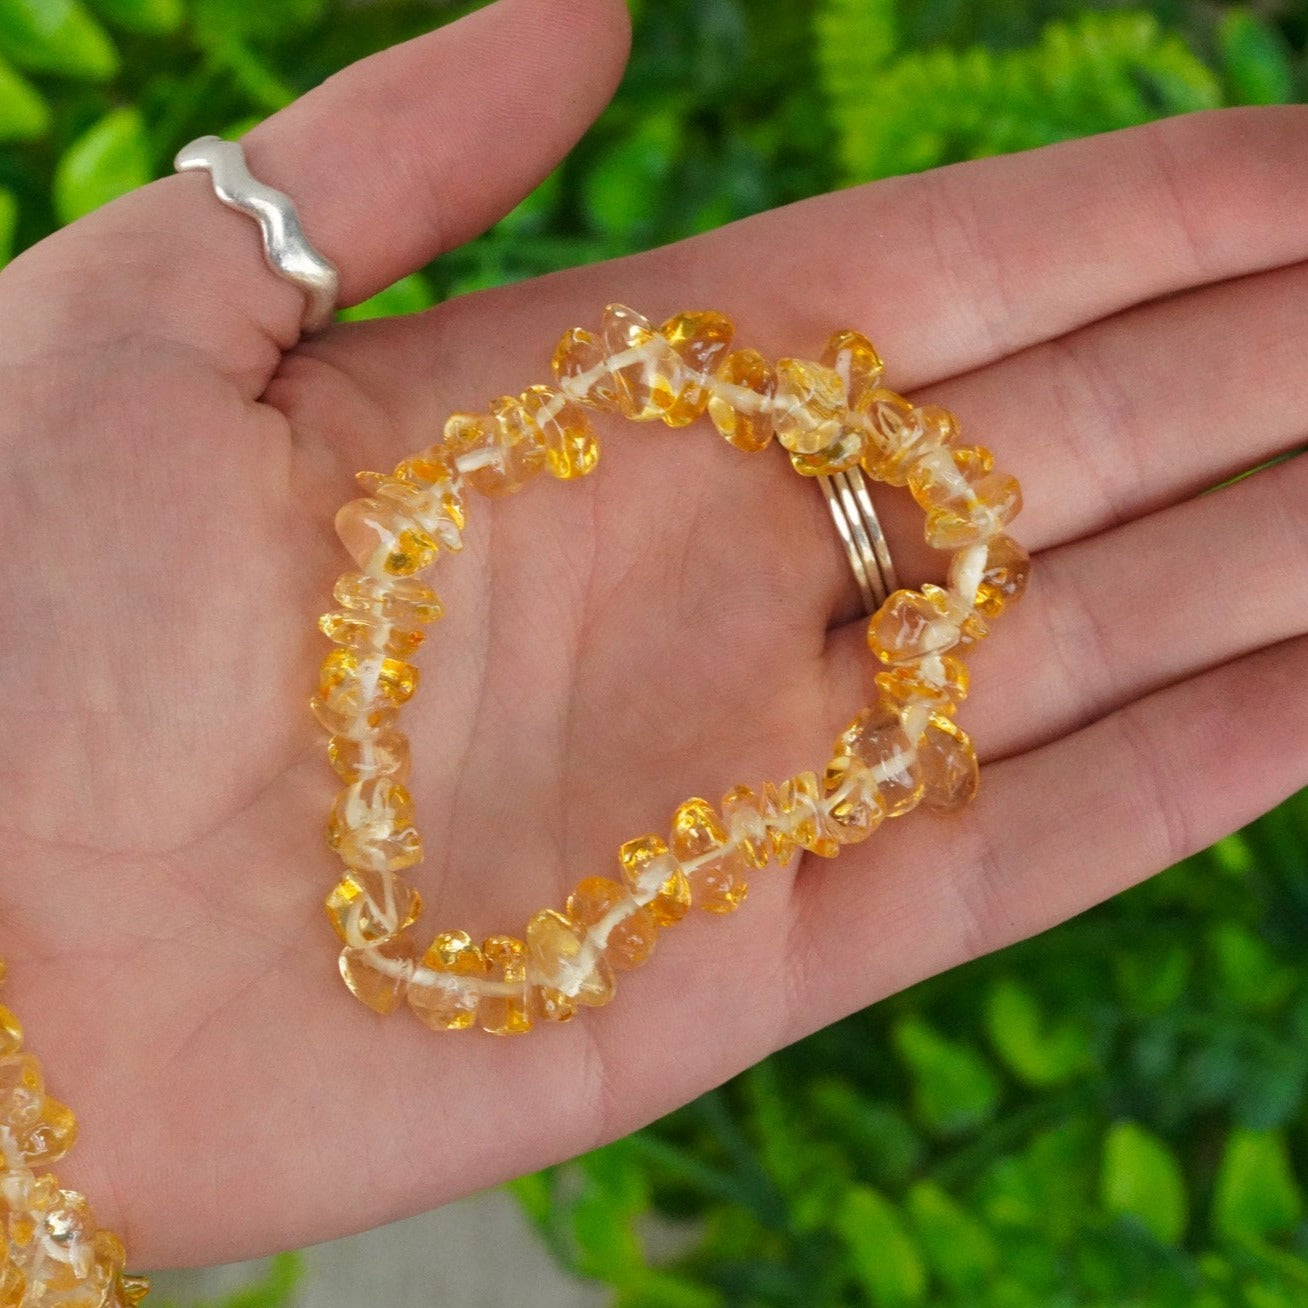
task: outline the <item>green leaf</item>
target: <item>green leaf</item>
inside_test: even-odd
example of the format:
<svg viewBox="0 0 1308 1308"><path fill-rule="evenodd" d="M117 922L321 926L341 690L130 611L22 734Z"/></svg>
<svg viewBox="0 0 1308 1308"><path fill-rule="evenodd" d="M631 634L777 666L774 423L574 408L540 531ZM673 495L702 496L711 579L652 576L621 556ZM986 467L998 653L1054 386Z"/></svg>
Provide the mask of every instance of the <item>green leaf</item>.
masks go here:
<svg viewBox="0 0 1308 1308"><path fill-rule="evenodd" d="M642 233L650 231L653 219L666 208L669 179L680 147L681 120L671 109L646 115L637 126L596 159L583 182L583 201L590 227L613 238L620 245L634 243Z"/></svg>
<svg viewBox="0 0 1308 1308"><path fill-rule="evenodd" d="M7 189L0 188L0 267L12 257L17 228L18 212L18 202L13 193Z"/></svg>
<svg viewBox="0 0 1308 1308"><path fill-rule="evenodd" d="M1298 983L1297 971L1278 962L1266 944L1241 923L1221 921L1208 931L1208 943L1216 964L1219 993L1246 1009L1256 1011L1268 1010L1281 1004Z"/></svg>
<svg viewBox="0 0 1308 1308"><path fill-rule="evenodd" d="M1282 1133L1235 1130L1229 1135L1217 1175L1214 1190L1212 1219L1215 1232L1226 1240L1241 1241L1277 1235L1291 1228L1302 1216L1304 1209L1303 1195L1293 1173L1287 1143Z"/></svg>
<svg viewBox="0 0 1308 1308"><path fill-rule="evenodd" d="M835 1216L835 1226L849 1253L852 1272L877 1308L892 1308L922 1302L927 1284L926 1268L917 1246L893 1204L870 1186L855 1185L848 1190Z"/></svg>
<svg viewBox="0 0 1308 1308"><path fill-rule="evenodd" d="M929 1182L921 1182L911 1189L907 1197L907 1209L931 1269L949 1289L960 1296L981 1291L990 1281L997 1264L997 1249L994 1241L981 1223L962 1209L944 1190Z"/></svg>
<svg viewBox="0 0 1308 1308"><path fill-rule="evenodd" d="M1089 1064L1091 1057L1090 1035L1087 1026L1068 1020L1047 1027L1036 1000L1030 991L1011 978L1001 978L988 991L986 1003L986 1020L989 1037L998 1055L1019 1078L1028 1084L1039 1087L1053 1086L1069 1080Z"/></svg>
<svg viewBox="0 0 1308 1308"><path fill-rule="evenodd" d="M1162 1244L1179 1244L1185 1230L1188 1216L1188 1201L1184 1177L1179 1163L1166 1143L1137 1124L1126 1121L1113 1124L1105 1137L1101 1178L1101 1202L1110 1214L1132 1216Z"/></svg>
<svg viewBox="0 0 1308 1308"><path fill-rule="evenodd" d="M415 313L432 306L436 301L435 293L422 273L414 273L392 284L368 299L341 311L339 317L346 321L357 321Z"/></svg>
<svg viewBox="0 0 1308 1308"><path fill-rule="evenodd" d="M917 1113L925 1125L942 1135L955 1135L966 1131L989 1119L993 1114L1000 1098L999 1078L978 1051L963 1043L949 1040L920 1018L910 1017L899 1021L891 1034L898 1052L911 1069L914 1079L914 1102Z"/></svg>
<svg viewBox="0 0 1308 1308"><path fill-rule="evenodd" d="M38 91L5 60L0 57L0 140L28 140L43 136L49 127L50 113L46 103Z"/></svg>
<svg viewBox="0 0 1308 1308"><path fill-rule="evenodd" d="M110 37L77 0L0 0L0 50L23 67L77 79L106 80L117 71L119 64L117 52Z"/></svg>
<svg viewBox="0 0 1308 1308"><path fill-rule="evenodd" d="M205 48L225 45L229 40L250 41L262 44L278 41L309 29L321 18L325 7L325 0L277 0L276 4L263 0L193 0L192 18L197 38Z"/></svg>
<svg viewBox="0 0 1308 1308"><path fill-rule="evenodd" d="M620 1285L638 1276L644 1267L643 1251L634 1229L634 1219L648 1207L647 1183L637 1155L622 1139L582 1157L577 1162L585 1182L569 1211L571 1229L578 1249L577 1268L583 1275L596 1277Z"/></svg>
<svg viewBox="0 0 1308 1308"><path fill-rule="evenodd" d="M1229 89L1228 101L1237 104L1267 104L1288 102L1296 97L1289 49L1279 31L1247 9L1229 9L1223 15L1217 27L1224 79Z"/></svg>
<svg viewBox="0 0 1308 1308"><path fill-rule="evenodd" d="M618 1291L614 1301L614 1308L723 1308L725 1302L721 1294L707 1286L667 1271L651 1270L642 1275L636 1285Z"/></svg>
<svg viewBox="0 0 1308 1308"><path fill-rule="evenodd" d="M72 144L56 165L53 190L56 213L62 223L68 223L150 179L149 150L141 113L135 107L112 110Z"/></svg>
<svg viewBox="0 0 1308 1308"><path fill-rule="evenodd" d="M170 35L179 29L184 19L183 0L92 0L93 8L109 22L130 31L149 36Z"/></svg>
<svg viewBox="0 0 1308 1308"><path fill-rule="evenodd" d="M1123 1002L1136 1011L1148 1014L1162 1013L1171 1007L1185 992L1191 969L1190 950L1178 941L1151 941L1146 946L1112 954L1110 960Z"/></svg>

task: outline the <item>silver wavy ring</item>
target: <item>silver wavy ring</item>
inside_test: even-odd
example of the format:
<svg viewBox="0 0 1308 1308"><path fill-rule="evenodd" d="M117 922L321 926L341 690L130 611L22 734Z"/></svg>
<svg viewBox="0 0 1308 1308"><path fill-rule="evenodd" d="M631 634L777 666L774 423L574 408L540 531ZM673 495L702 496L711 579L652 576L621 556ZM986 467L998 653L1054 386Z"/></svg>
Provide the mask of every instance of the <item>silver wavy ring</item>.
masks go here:
<svg viewBox="0 0 1308 1308"><path fill-rule="evenodd" d="M870 615L878 609L891 592L900 588L884 533L877 517L863 474L856 466L841 473L818 477L838 532L844 545L863 600L865 611Z"/></svg>
<svg viewBox="0 0 1308 1308"><path fill-rule="evenodd" d="M219 201L256 219L261 229L266 260L274 272L300 286L307 296L301 331L309 334L331 322L339 292L339 273L333 264L314 249L305 235L291 200L283 193L254 179L248 170L242 145L208 134L185 145L173 159L177 171L208 169Z"/></svg>

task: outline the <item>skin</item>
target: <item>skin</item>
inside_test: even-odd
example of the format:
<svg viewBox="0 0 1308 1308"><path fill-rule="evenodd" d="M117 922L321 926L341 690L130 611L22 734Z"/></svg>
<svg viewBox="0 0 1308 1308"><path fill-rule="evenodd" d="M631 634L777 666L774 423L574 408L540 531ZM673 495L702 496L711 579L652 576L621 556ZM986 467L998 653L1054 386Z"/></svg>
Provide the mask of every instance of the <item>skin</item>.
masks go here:
<svg viewBox="0 0 1308 1308"><path fill-rule="evenodd" d="M217 205L204 176L173 176L122 198L28 251L0 275L0 534L0 814L6 991L55 1092L80 1114L83 1138L57 1170L126 1241L135 1267L219 1262L328 1238L430 1207L631 1131L812 1030L915 981L1059 922L1235 829L1308 781L1308 461L1295 458L1206 497L1197 492L1302 443L1307 417L1308 110L1278 108L1212 113L826 195L675 246L459 300L408 319L339 327L297 344L301 295L263 267L251 222ZM882 347L895 388L949 406L1023 483L1028 507L1013 530L1036 556L1031 591L971 658L974 692L960 716L984 759L981 796L963 815L895 821L839 858L760 872L738 916L695 915L668 934L610 1007L512 1041L373 1016L343 989L321 900L339 871L320 834L336 785L305 702L326 646L314 625L345 562L330 525L357 468L384 468L436 439L446 415L546 379L554 341L617 299L658 320L682 308L717 307L765 354L815 357L832 328L856 325ZM681 799L822 765L834 736L874 690L857 593L822 498L776 451L742 455L702 423L684 432L601 420L602 464L593 478L472 505L466 549L434 573L449 612L419 656L425 683L404 713L427 861L412 872L428 906L419 930L513 931L587 875L610 872L621 840L660 829ZM456 25L347 69L247 137L252 172L295 197L307 232L343 272L342 302L355 302L491 224L551 168L597 114L620 75L628 34L619 0L504 0ZM881 513L906 585L941 576L907 496L887 491Z"/></svg>

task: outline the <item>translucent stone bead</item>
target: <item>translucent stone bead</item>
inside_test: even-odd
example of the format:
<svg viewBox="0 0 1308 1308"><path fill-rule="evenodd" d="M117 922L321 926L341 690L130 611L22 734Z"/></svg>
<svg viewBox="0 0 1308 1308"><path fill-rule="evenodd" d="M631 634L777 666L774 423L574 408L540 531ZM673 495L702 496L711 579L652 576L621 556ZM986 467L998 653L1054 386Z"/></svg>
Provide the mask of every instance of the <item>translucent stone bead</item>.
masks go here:
<svg viewBox="0 0 1308 1308"><path fill-rule="evenodd" d="M441 441L416 454L408 456L395 465L393 472L394 478L422 487L440 484L449 487L452 492L458 480L458 474L452 453ZM458 525L464 526L461 520Z"/></svg>
<svg viewBox="0 0 1308 1308"><path fill-rule="evenodd" d="M710 912L723 913L734 911L744 901L748 888L747 876L748 866L742 854L731 842L717 815L707 800L695 797L686 801L677 808L672 819L670 846L673 854L686 868L693 904Z"/></svg>
<svg viewBox="0 0 1308 1308"><path fill-rule="evenodd" d="M455 553L462 548L462 529L465 522L461 498L450 483L421 485L402 477L369 471L356 473L356 478L373 498L395 504L414 525L433 539L441 549Z"/></svg>
<svg viewBox="0 0 1308 1308"><path fill-rule="evenodd" d="M821 364L839 374L844 385L847 406L854 409L867 393L879 386L884 372L884 364L869 338L856 331L847 329L838 331L831 336L821 358Z"/></svg>
<svg viewBox="0 0 1308 1308"><path fill-rule="evenodd" d="M721 807L723 822L732 843L737 847L748 866L756 870L766 867L771 851L771 846L761 798L748 786L739 786L731 789L723 796Z"/></svg>
<svg viewBox="0 0 1308 1308"><path fill-rule="evenodd" d="M928 597L917 591L901 589L892 593L869 621L867 638L869 646L883 664L892 665L917 661L928 655L945 653L959 642L961 631L957 623L942 615Z"/></svg>
<svg viewBox="0 0 1308 1308"><path fill-rule="evenodd" d="M561 339L552 357L552 370L561 390L577 403L601 410L617 412L620 408L617 382L608 366L606 348L597 336L581 328L573 328Z"/></svg>
<svg viewBox="0 0 1308 1308"><path fill-rule="evenodd" d="M776 387L776 374L771 364L757 350L745 349L728 354L720 364L711 383L707 407L710 418L719 432L728 442L745 451L753 452L765 448L773 436L772 402Z"/></svg>
<svg viewBox="0 0 1308 1308"><path fill-rule="evenodd" d="M415 665L378 653L366 653L339 646L326 656L321 666L318 694L326 705L343 714L364 715L378 705L397 707L407 702L417 688L419 672Z"/></svg>
<svg viewBox="0 0 1308 1308"><path fill-rule="evenodd" d="M922 803L931 809L944 812L961 808L974 798L979 784L978 762L970 737L951 718L934 713L916 747L924 784Z"/></svg>
<svg viewBox="0 0 1308 1308"><path fill-rule="evenodd" d="M419 972L409 986L407 998L412 1011L427 1025L436 1030L467 1029L475 1023L481 994L470 979L486 977L489 969L482 951L464 931L438 933L421 960L421 968L448 978L462 978L459 983L433 984L424 982Z"/></svg>
<svg viewBox="0 0 1308 1308"><path fill-rule="evenodd" d="M588 418L580 407L560 393L542 385L534 385L521 394L520 399L528 417L538 428L544 440L546 465L552 476L561 479L574 479L587 475L596 468L599 457L599 442Z"/></svg>
<svg viewBox="0 0 1308 1308"><path fill-rule="evenodd" d="M935 712L951 715L967 696L970 678L966 663L951 655L931 655L923 658L891 666L875 674L875 683L883 694L900 705L919 705Z"/></svg>
<svg viewBox="0 0 1308 1308"><path fill-rule="evenodd" d="M635 892L644 893L648 888L658 887L647 905L656 923L663 928L681 920L690 909L692 900L690 884L677 859L669 852L668 845L660 836L651 834L627 841L619 849L618 856L626 884Z"/></svg>
<svg viewBox="0 0 1308 1308"><path fill-rule="evenodd" d="M410 577L392 577L380 578L363 573L346 573L336 580L332 596L345 608L365 613L384 621L409 626L432 623L443 616L444 608L435 592L424 583Z"/></svg>
<svg viewBox="0 0 1308 1308"><path fill-rule="evenodd" d="M397 504L373 497L350 500L335 515L335 531L359 570L374 576L409 576L427 567L436 559L439 548L437 540L410 520Z"/></svg>
<svg viewBox="0 0 1308 1308"><path fill-rule="evenodd" d="M856 843L869 837L886 817L886 802L870 769L853 757L845 755L833 758L827 766L824 777L826 796L823 802L828 816L829 831L841 845Z"/></svg>
<svg viewBox="0 0 1308 1308"><path fill-rule="evenodd" d="M686 378L679 393L661 416L668 426L677 427L688 425L703 414L709 401L711 379L721 359L729 348L735 329L729 318L715 311L682 312L664 322L658 330L660 335L669 342L685 366Z"/></svg>
<svg viewBox="0 0 1308 1308"><path fill-rule="evenodd" d="M586 949L586 927L554 909L544 909L536 913L528 922L526 936L528 975L533 982L545 989L554 990L578 1004L589 1006L603 1006L615 996L616 984L612 967L602 954Z"/></svg>
<svg viewBox="0 0 1308 1308"><path fill-rule="evenodd" d="M790 453L790 460L795 470L805 476L825 476L846 470L860 463L865 451L867 438L862 431L854 427L843 427L831 444L813 454Z"/></svg>
<svg viewBox="0 0 1308 1308"><path fill-rule="evenodd" d="M814 454L837 441L844 426L847 409L844 382L835 370L816 363L783 357L776 364L777 383L774 401L774 431L779 442L791 453Z"/></svg>
<svg viewBox="0 0 1308 1308"><path fill-rule="evenodd" d="M797 843L789 831L790 817L783 804L779 787L770 781L765 781L758 799L760 811L766 825L769 847L772 858L779 864L787 862L796 851Z"/></svg>
<svg viewBox="0 0 1308 1308"><path fill-rule="evenodd" d="M987 542L984 570L973 603L977 611L989 618L996 618L1010 605L1018 601L1025 591L1030 573L1030 555L1024 548L1009 536L1000 533ZM949 583L951 589L958 590L957 555L950 568Z"/></svg>
<svg viewBox="0 0 1308 1308"><path fill-rule="evenodd" d="M310 708L320 725L335 736L354 739L363 739L392 728L398 720L398 708L388 705L373 705L365 710L361 710L350 704L339 705L316 695L310 698Z"/></svg>
<svg viewBox="0 0 1308 1308"><path fill-rule="evenodd" d="M371 735L359 738L333 735L328 744L328 758L334 770L347 783L385 776L397 782L405 782L410 772L410 751L407 737L395 729L383 729Z"/></svg>
<svg viewBox="0 0 1308 1308"><path fill-rule="evenodd" d="M401 877L389 871L372 869L353 869L334 887L325 900L325 906L330 920L344 943L353 947L363 947L393 937L416 921L421 912L421 898L418 891Z"/></svg>
<svg viewBox="0 0 1308 1308"><path fill-rule="evenodd" d="M23 1029L17 1017L6 1007L0 1004L0 1057L7 1057L18 1052L21 1048L23 1039Z"/></svg>
<svg viewBox="0 0 1308 1308"><path fill-rule="evenodd" d="M911 469L923 454L942 447L958 438L957 418L947 410L931 405L916 407L904 397L890 390L875 387L860 396L857 412L868 435L868 448L863 461L863 469L873 478L896 487L907 484Z"/></svg>
<svg viewBox="0 0 1308 1308"><path fill-rule="evenodd" d="M855 759L870 771L888 816L897 817L911 810L921 799L924 785L921 766L915 746L904 729L898 713L891 706L882 702L862 710L836 740L833 752L837 758L845 756Z"/></svg>
<svg viewBox="0 0 1308 1308"><path fill-rule="evenodd" d="M412 801L407 789L387 776L353 782L340 793L332 808L327 831L327 843L351 869L395 871L417 864L423 857L421 837L413 825Z"/></svg>
<svg viewBox="0 0 1308 1308"><path fill-rule="evenodd" d="M45 1098L43 1081L38 1060L32 1054L16 1054L0 1060L0 1124L19 1134L29 1129L39 1120Z"/></svg>
<svg viewBox="0 0 1308 1308"><path fill-rule="evenodd" d="M608 365L615 379L620 410L624 416L635 421L648 421L662 418L673 409L690 379L679 355L666 338L657 332L646 318L623 304L610 304L604 311L601 335L608 358Z"/></svg>
<svg viewBox="0 0 1308 1308"><path fill-rule="evenodd" d="M26 1279L20 1268L6 1258L0 1265L0 1308L23 1308L25 1300Z"/></svg>
<svg viewBox="0 0 1308 1308"><path fill-rule="evenodd" d="M496 935L484 939L482 947L490 979L522 987L521 991L507 996L483 995L478 1005L477 1019L483 1030L493 1034L510 1035L523 1033L531 1029L532 1019L527 1007L526 974L526 947L522 941L508 936Z"/></svg>
<svg viewBox="0 0 1308 1308"><path fill-rule="evenodd" d="M581 881L567 901L566 917L588 929L619 908L623 914L608 932L603 957L613 966L621 970L631 970L643 964L652 954L658 936L658 925L649 909L634 902L625 887L607 877L593 876Z"/></svg>
<svg viewBox="0 0 1308 1308"><path fill-rule="evenodd" d="M416 946L408 935L399 935L365 947L345 947L338 958L342 977L353 994L368 1007L381 1014L390 1014L398 1007L404 996L411 979L417 956Z"/></svg>
<svg viewBox="0 0 1308 1308"><path fill-rule="evenodd" d="M65 1105L47 1096L44 1100L38 1117L31 1125L17 1132L16 1137L25 1162L29 1166L43 1166L59 1160L70 1150L77 1138L78 1126L75 1114Z"/></svg>
<svg viewBox="0 0 1308 1308"><path fill-rule="evenodd" d="M460 459L460 466L467 484L483 495L498 497L518 492L545 467L545 438L521 401L513 396L500 396L489 405L493 421L489 426L490 434L486 442Z"/></svg>
<svg viewBox="0 0 1308 1308"><path fill-rule="evenodd" d="M931 583L924 583L920 590L923 596L940 617L958 628L960 643L966 645L984 638L989 632L989 625L983 616L952 591Z"/></svg>
<svg viewBox="0 0 1308 1308"><path fill-rule="evenodd" d="M935 548L956 550L985 540L997 534L1021 510L1021 489L1013 476L992 471L993 455L981 446L960 449L934 451L919 458L910 472L908 484L914 497L926 511L926 540Z"/></svg>
<svg viewBox="0 0 1308 1308"><path fill-rule="evenodd" d="M320 616L318 625L322 633L335 643L361 651L375 651L403 659L415 652L424 639L425 633L420 630L404 628L362 612L334 611Z"/></svg>
<svg viewBox="0 0 1308 1308"><path fill-rule="evenodd" d="M788 820L790 837L801 847L822 857L836 857L840 848L840 842L823 804L823 794L815 774L811 771L804 771L782 782L778 790L778 806Z"/></svg>

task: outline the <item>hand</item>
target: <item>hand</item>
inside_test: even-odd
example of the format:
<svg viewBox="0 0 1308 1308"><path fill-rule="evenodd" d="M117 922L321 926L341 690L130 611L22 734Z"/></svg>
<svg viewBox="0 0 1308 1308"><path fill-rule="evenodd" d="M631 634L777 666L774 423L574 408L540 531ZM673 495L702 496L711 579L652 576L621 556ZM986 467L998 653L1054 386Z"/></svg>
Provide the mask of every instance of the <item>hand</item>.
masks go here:
<svg viewBox="0 0 1308 1308"><path fill-rule="evenodd" d="M6 406L0 426L0 731L7 992L51 1085L81 1116L82 1140L57 1170L127 1242L133 1267L228 1260L327 1238L431 1206L626 1133L800 1036L909 983L1058 922L1239 826L1307 781L1308 461L1290 460L1206 498L1196 492L1298 445L1307 423L1304 109L1209 114L823 196L663 250L450 302L419 317L335 328L296 345L302 296L263 268L251 222L218 206L205 178L173 176L123 198L28 251L0 276ZM330 525L359 468L384 468L435 440L446 415L546 379L554 341L617 299L653 317L709 306L735 318L741 344L813 357L834 327L858 326L883 348L895 388L948 405L1023 483L1027 507L1014 532L1037 555L1031 591L972 659L975 691L960 716L984 755L981 796L962 816L895 821L839 858L759 873L741 913L688 918L607 1008L514 1041L376 1018L344 991L321 901L340 873L320 834L336 786L305 702L326 647L314 626L346 561ZM427 861L412 873L428 904L420 930L514 931L586 875L612 872L619 842L663 827L677 802L823 764L832 739L873 691L857 592L822 498L775 450L746 457L703 424L684 430L603 423L601 468L588 480L472 504L466 549L434 576L449 610L420 655L425 683L405 713ZM354 67L248 136L252 172L293 196L312 240L343 269L343 302L355 302L490 224L547 172L599 109L621 70L626 10L615 0L509 0ZM939 566L904 495L880 497L901 578L918 585Z"/></svg>

